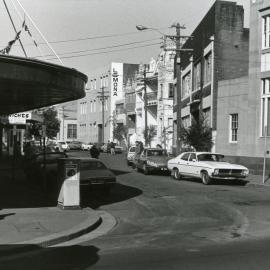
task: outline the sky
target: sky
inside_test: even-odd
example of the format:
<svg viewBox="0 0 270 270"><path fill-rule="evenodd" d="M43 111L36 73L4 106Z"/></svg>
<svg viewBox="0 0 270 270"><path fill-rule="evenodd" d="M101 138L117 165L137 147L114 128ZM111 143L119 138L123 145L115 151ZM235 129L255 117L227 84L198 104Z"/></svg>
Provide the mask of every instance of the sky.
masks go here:
<svg viewBox="0 0 270 270"><path fill-rule="evenodd" d="M60 64L39 33L39 30L55 51L65 66L77 69L89 76L98 69L108 66L112 62L137 63L148 63L152 57L156 58L160 50L160 45L162 34L175 34L175 28L169 28L175 21L186 27L180 34L188 35L192 32L216 0L87 0L5 0L17 31L21 30L24 14L19 2L34 22L34 25L26 14L24 19L33 38L24 30L21 34L21 39L28 57L38 57L38 59ZM3 1L0 1L0 49L4 48L10 40L14 40L15 34ZM249 0L238 0L237 3L243 5L245 10L245 27L249 26ZM24 56L18 40L11 50L10 55ZM135 25L144 25L158 30L137 31ZM33 39L39 44L38 50L34 44Z"/></svg>

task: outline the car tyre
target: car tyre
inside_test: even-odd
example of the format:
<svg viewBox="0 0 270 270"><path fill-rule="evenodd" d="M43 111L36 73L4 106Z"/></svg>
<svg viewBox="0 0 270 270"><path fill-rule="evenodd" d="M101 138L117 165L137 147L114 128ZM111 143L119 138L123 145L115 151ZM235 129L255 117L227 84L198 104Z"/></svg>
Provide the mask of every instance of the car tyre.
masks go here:
<svg viewBox="0 0 270 270"><path fill-rule="evenodd" d="M202 183L205 185L209 185L211 183L211 179L208 174L207 172L202 172L201 175Z"/></svg>
<svg viewBox="0 0 270 270"><path fill-rule="evenodd" d="M176 167L172 172L172 174L173 178L177 180L181 180L182 177L178 169Z"/></svg>
<svg viewBox="0 0 270 270"><path fill-rule="evenodd" d="M146 164L144 164L143 167L143 171L145 175L148 175L149 173L149 169L148 169Z"/></svg>
<svg viewBox="0 0 270 270"><path fill-rule="evenodd" d="M140 172L141 170L137 165L136 168L137 172Z"/></svg>

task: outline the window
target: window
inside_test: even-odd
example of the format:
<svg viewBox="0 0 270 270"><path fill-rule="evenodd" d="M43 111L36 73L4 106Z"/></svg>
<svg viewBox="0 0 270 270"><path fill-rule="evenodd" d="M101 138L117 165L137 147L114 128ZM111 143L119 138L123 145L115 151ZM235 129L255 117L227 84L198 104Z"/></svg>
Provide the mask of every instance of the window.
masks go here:
<svg viewBox="0 0 270 270"><path fill-rule="evenodd" d="M230 117L230 142L237 142L238 140L238 114L231 114Z"/></svg>
<svg viewBox="0 0 270 270"><path fill-rule="evenodd" d="M268 15L262 18L262 48L265 49L270 47L270 15Z"/></svg>
<svg viewBox="0 0 270 270"><path fill-rule="evenodd" d="M188 128L190 125L190 116L189 115L182 118L182 124L184 128Z"/></svg>
<svg viewBox="0 0 270 270"><path fill-rule="evenodd" d="M96 112L96 100L94 100L93 105L93 112Z"/></svg>
<svg viewBox="0 0 270 270"><path fill-rule="evenodd" d="M181 158L183 160L188 161L188 156L189 158L190 153L188 153L184 154Z"/></svg>
<svg viewBox="0 0 270 270"><path fill-rule="evenodd" d="M268 79L263 79L261 82L261 135L264 136L265 134L265 127L266 129L266 136L270 136L270 78L266 78Z"/></svg>
<svg viewBox="0 0 270 270"><path fill-rule="evenodd" d="M207 54L204 59L204 84L207 84L211 82L212 78L212 54L211 52Z"/></svg>
<svg viewBox="0 0 270 270"><path fill-rule="evenodd" d="M67 138L70 139L76 139L77 137L77 125L75 124L69 124L67 125L68 127L67 134Z"/></svg>
<svg viewBox="0 0 270 270"><path fill-rule="evenodd" d="M169 83L169 89L168 98L173 98L174 96L174 84L173 83Z"/></svg>
<svg viewBox="0 0 270 270"><path fill-rule="evenodd" d="M190 161L195 160L196 160L196 154L195 153L191 153L189 159Z"/></svg>
<svg viewBox="0 0 270 270"><path fill-rule="evenodd" d="M189 96L190 95L191 85L191 76L190 72L184 76L182 82L182 99L183 99Z"/></svg>
<svg viewBox="0 0 270 270"><path fill-rule="evenodd" d="M203 112L204 119L206 124L210 127L211 125L211 112L210 108L206 108L208 109L204 109Z"/></svg>
<svg viewBox="0 0 270 270"><path fill-rule="evenodd" d="M201 62L197 62L199 63L195 64L194 68L194 72L193 83L194 87L193 89L194 91L200 89L201 81Z"/></svg>
<svg viewBox="0 0 270 270"><path fill-rule="evenodd" d="M160 98L163 99L163 90L164 92L163 88L163 84L160 84Z"/></svg>

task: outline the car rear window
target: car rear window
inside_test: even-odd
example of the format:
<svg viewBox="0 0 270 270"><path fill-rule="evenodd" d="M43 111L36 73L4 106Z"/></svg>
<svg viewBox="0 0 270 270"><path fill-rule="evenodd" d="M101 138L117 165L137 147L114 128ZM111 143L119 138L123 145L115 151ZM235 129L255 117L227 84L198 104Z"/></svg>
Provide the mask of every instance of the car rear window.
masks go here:
<svg viewBox="0 0 270 270"><path fill-rule="evenodd" d="M86 161L82 162L81 162L80 166L80 170L102 170L107 169L105 165L101 162L97 161L90 161L84 162Z"/></svg>

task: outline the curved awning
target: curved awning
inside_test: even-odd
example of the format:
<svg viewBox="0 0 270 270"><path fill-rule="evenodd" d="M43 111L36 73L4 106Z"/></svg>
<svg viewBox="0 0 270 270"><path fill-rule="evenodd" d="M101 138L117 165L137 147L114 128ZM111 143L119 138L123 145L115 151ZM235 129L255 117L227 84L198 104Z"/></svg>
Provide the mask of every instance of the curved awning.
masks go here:
<svg viewBox="0 0 270 270"><path fill-rule="evenodd" d="M26 111L34 109L83 98L85 95L85 87L88 79L86 75L74 69L46 62L33 59L6 55L0 55L0 114L7 114Z"/></svg>

